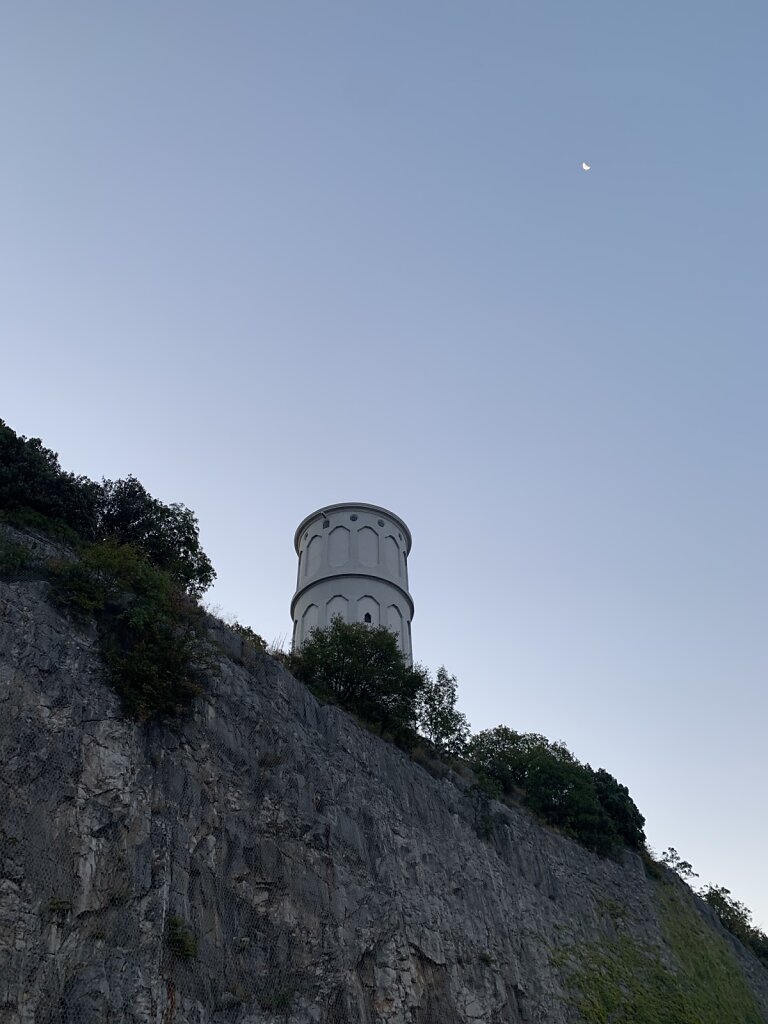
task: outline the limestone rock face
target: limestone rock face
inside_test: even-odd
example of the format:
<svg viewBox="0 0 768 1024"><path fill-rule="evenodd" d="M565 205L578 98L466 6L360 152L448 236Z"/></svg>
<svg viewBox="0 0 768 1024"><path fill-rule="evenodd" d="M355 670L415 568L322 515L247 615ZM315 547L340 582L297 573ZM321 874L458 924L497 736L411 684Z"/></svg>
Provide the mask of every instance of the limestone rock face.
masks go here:
<svg viewBox="0 0 768 1024"><path fill-rule="evenodd" d="M191 720L143 728L121 717L119 702L103 678L95 627L77 627L50 606L45 582L0 583L0 1012L1 1024L171 1024L264 1024L274 1022L333 1024L561 1024L580 1019L570 999L560 951L583 944L613 941L622 930L666 956L657 900L639 857L627 854L621 864L599 858L535 822L526 812L485 801L455 775L439 780L334 707L322 706L271 658L246 651L238 638L219 628L222 658ZM764 1016L768 1021L768 973L733 940L729 942Z"/></svg>

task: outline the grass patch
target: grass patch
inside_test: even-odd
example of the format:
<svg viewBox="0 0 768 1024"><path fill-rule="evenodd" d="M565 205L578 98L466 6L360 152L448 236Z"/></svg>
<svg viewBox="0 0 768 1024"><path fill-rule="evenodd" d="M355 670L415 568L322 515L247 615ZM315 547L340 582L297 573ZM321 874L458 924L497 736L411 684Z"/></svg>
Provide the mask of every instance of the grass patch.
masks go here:
<svg viewBox="0 0 768 1024"><path fill-rule="evenodd" d="M596 943L571 951L571 961L579 964L569 977L574 1004L587 1024L746 1024L766 1024L736 958L724 939L709 927L690 904L671 884L656 885L664 933L674 964L673 970L662 960L658 948L644 946L624 934L614 941Z"/></svg>
<svg viewBox="0 0 768 1024"><path fill-rule="evenodd" d="M0 535L0 579L10 581L28 575L35 565L35 560L29 548L22 544L16 542L7 537Z"/></svg>

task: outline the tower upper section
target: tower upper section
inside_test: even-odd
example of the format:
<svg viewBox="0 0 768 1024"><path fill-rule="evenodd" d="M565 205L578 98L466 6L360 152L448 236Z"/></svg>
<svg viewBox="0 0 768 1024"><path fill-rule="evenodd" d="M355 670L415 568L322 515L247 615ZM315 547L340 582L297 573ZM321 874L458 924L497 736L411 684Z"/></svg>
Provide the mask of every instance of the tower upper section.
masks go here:
<svg viewBox="0 0 768 1024"><path fill-rule="evenodd" d="M412 543L410 531L402 519L384 508L364 503L339 503L320 509L305 518L296 530L294 544L299 559L296 590L291 605L294 647L300 647L313 627L326 628L336 614L347 622L358 622L387 627L398 635L401 650L411 660L411 623L414 607L408 588L408 557Z"/></svg>

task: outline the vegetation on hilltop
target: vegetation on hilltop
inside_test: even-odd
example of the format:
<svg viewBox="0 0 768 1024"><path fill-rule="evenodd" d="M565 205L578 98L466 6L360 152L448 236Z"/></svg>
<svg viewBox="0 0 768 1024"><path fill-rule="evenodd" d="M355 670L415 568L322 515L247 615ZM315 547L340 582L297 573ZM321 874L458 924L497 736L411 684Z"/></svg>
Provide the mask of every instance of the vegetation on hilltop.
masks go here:
<svg viewBox="0 0 768 1024"><path fill-rule="evenodd" d="M412 667L399 648L396 635L384 627L373 627L358 623L346 623L337 615L328 629L313 629L300 650L289 656L288 667L297 678L309 685L315 694L352 712L369 724L390 735L404 746L412 746L416 738L416 707L418 695L425 683L425 671L419 667Z"/></svg>
<svg viewBox="0 0 768 1024"><path fill-rule="evenodd" d="M411 667L397 645L395 636L384 628L345 623L337 616L327 629L314 629L300 651L286 656L287 667L322 699L338 704L434 767L434 761L424 757L423 745L426 740L437 762L464 772L469 767L485 794L524 804L544 822L602 856L617 857L625 847L639 852L661 879L664 874L646 849L645 819L630 796L629 789L603 768L597 769L579 761L563 742L553 742L538 733L520 733L503 725L471 735L466 717L457 709L458 680L441 666L434 679L423 666ZM729 890L710 886L698 893L716 911L723 924L768 966L768 937L751 925L750 910L730 897ZM671 982L667 970L641 952L643 971L659 985L656 994L661 1001ZM696 876L689 863L669 849L661 860L686 880ZM637 1020L662 1021L673 1018L651 1016Z"/></svg>
<svg viewBox="0 0 768 1024"><path fill-rule="evenodd" d="M130 546L140 551L151 565L163 571L193 597L199 597L211 586L216 574L199 541L197 520L189 509L179 503L167 505L152 497L134 476L115 481L104 479L100 483L61 470L57 453L44 447L40 439L18 435L0 419L0 515L9 522L37 528L77 543L110 542Z"/></svg>
<svg viewBox="0 0 768 1024"><path fill-rule="evenodd" d="M196 516L182 504L166 505L153 497L135 477L97 482L63 471L56 453L44 447L40 439L20 436L0 420L0 521L37 530L64 541L77 553L77 559L43 560L28 547L0 537L0 575L12 578L32 575L49 581L54 599L73 616L97 621L104 663L128 713L140 720L187 711L201 690L212 655L199 598L215 579L214 569L200 544ZM564 744L502 725L471 735L468 720L457 708L458 681L441 666L434 677L423 666L411 666L400 650L395 635L386 629L345 623L337 616L327 630L314 629L300 651L284 656L288 668L321 698L338 704L413 754L460 771L471 770L484 794L523 803L550 825L602 856L616 856L625 847L643 852L648 865L661 872L645 850L644 819L624 786L605 770L581 763ZM768 966L768 937L752 925L750 911L723 887L709 886L699 892L727 928ZM605 982L595 1020L609 1020L610 1006L626 987L618 972L618 989L592 955ZM663 970L643 953L640 975L657 983L661 999L668 983ZM687 881L697 875L670 847L661 861ZM230 627L258 652L266 644L250 627L235 623ZM653 1013L631 1019L665 1022Z"/></svg>
<svg viewBox="0 0 768 1024"><path fill-rule="evenodd" d="M204 670L211 662L211 649L204 623L204 612L171 574L154 566L138 547L107 540L86 546L78 560L49 563L49 576L55 601L76 617L94 617L99 628L102 656L114 687L120 695L126 712L140 720L183 713L203 691Z"/></svg>
<svg viewBox="0 0 768 1024"><path fill-rule="evenodd" d="M199 541L195 515L182 504L166 505L151 496L135 477L100 483L62 471L56 453L44 447L40 439L19 436L0 419L0 519L20 527L34 528L66 542L79 554L76 560L41 560L21 545L4 543L0 552L0 570L12 575L35 573L50 582L54 599L74 617L94 617L98 626L103 660L128 713L142 720L185 710L201 691L204 666L209 662L209 648L198 598L215 579L215 572Z"/></svg>
<svg viewBox="0 0 768 1024"><path fill-rule="evenodd" d="M45 448L39 438L27 438L16 433L0 419L0 510L6 518L29 525L45 526L52 525L58 528L55 532L70 531L70 535L90 540L95 538L99 489L99 485L83 476L76 476L61 469L57 453Z"/></svg>
<svg viewBox="0 0 768 1024"><path fill-rule="evenodd" d="M552 743L539 734L521 734L503 725L470 737L468 721L457 708L457 680L441 666L434 680L423 666L411 666L399 648L395 634L384 628L346 622L336 616L327 629L313 629L301 649L288 657L288 668L321 698L336 703L396 740L402 746L412 751L421 737L428 739L436 756L472 769L488 793L524 803L543 820L601 855L616 855L625 845L638 850L644 845L644 819L625 788L606 771L583 764L561 743Z"/></svg>
<svg viewBox="0 0 768 1024"><path fill-rule="evenodd" d="M603 769L593 770L589 764L582 764L562 742L551 742L540 734L520 734L504 725L480 732L470 739L466 752L466 760L482 777L495 783L503 795L518 798L547 822L601 855L615 855L624 846L639 850L645 845L644 818L630 797L628 789Z"/></svg>
<svg viewBox="0 0 768 1024"><path fill-rule="evenodd" d="M730 890L720 886L708 885L693 891L714 910L723 926L735 936L756 955L761 962L768 968L768 936L752 923L752 912L745 904L733 898ZM698 876L689 862L682 859L674 848L671 847L662 853L661 862L687 883Z"/></svg>
<svg viewBox="0 0 768 1024"><path fill-rule="evenodd" d="M442 665L437 671L434 681L428 672L424 672L424 680L417 696L416 713L419 731L427 738L441 757L460 757L465 753L470 733L469 723L465 715L456 708L458 683L455 675L450 675Z"/></svg>

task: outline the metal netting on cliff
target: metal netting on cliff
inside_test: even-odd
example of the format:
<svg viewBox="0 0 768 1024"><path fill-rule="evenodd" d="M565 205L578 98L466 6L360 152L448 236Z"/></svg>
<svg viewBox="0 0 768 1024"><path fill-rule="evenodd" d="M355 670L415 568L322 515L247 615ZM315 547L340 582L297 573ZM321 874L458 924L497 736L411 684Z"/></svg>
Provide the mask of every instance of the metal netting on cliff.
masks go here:
<svg viewBox="0 0 768 1024"><path fill-rule="evenodd" d="M45 581L26 570L0 580L0 1022L6 1024L451 1024L462 1021L520 1020L514 981L501 971L494 937L506 929L506 912L497 897L485 899L481 871L466 852L479 837L448 801L435 799L441 783L415 767L402 752L365 731L338 709L322 706L272 659L251 649L223 627L214 637L220 656L203 695L187 718L146 724L129 719L105 677L95 624L71 620L51 603Z"/></svg>
<svg viewBox="0 0 768 1024"><path fill-rule="evenodd" d="M52 799L26 807L12 794L3 794L3 871L0 944L2 1021L90 1024L107 1021L200 1024L204 1022L356 1024L398 1021L429 1024L472 1018L455 1013L449 965L434 951L431 958L412 938L418 930L402 920L398 897L384 879L368 875L355 821L337 821L347 837L339 837L329 822L305 831L267 779L272 775L294 775L294 799L322 800L277 749L261 757L265 782L248 793L261 812L251 829L240 817L230 815L232 795L218 792L215 780L197 788L162 754L152 770L135 763L128 766L110 744L111 725L95 721L80 749L83 773L78 780L69 773L68 752L43 746L31 757L31 770L53 775L46 784ZM120 788L126 770L141 789L149 809L121 805ZM341 844L362 854L352 878L338 850ZM494 968L490 955L477 965L491 978ZM22 725L19 743L31 738Z"/></svg>

